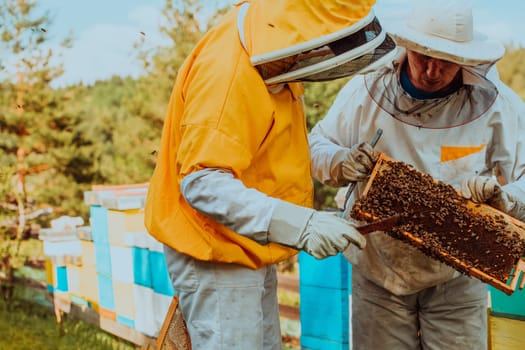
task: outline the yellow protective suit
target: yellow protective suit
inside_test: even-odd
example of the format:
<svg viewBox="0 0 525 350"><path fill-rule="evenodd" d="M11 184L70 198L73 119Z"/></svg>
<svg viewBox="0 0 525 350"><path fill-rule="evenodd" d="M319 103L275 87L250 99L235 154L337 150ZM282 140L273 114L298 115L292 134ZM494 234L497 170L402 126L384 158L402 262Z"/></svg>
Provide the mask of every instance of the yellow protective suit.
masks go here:
<svg viewBox="0 0 525 350"><path fill-rule="evenodd" d="M238 7L234 9L202 39L180 69L176 80L163 130L157 164L150 182L145 212L145 224L151 235L171 248L200 260L235 263L252 268L257 268L284 260L297 252L293 249L273 243L262 245L227 228L189 206L181 194L180 183L187 174L206 168L227 169L246 186L271 196L303 206L311 206L313 193L306 125L302 102L303 88L300 83L288 83L277 93L271 93L250 60L254 56L270 54L343 29L358 21L370 11L373 1L266 0L262 1L253 0L243 22L245 30L242 34L246 48L240 42L238 28Z"/></svg>

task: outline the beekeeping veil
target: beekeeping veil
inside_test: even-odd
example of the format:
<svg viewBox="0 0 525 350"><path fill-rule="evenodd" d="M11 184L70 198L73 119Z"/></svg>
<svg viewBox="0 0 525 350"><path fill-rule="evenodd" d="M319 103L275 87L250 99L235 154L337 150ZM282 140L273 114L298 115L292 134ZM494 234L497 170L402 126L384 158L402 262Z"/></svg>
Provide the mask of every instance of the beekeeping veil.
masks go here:
<svg viewBox="0 0 525 350"><path fill-rule="evenodd" d="M474 30L473 22L473 5L471 0L414 0L411 11L407 11L406 15L393 18L384 17L385 28L395 40L399 48L396 63L397 74L378 72L365 78L365 85L369 94L383 110L405 123L424 128L448 128L465 124L483 116L497 98L498 92L496 85L490 80L495 78L488 74L493 66L504 55L504 48L501 44ZM441 98L419 99L410 96L402 87L399 80L399 67L404 61L403 54L406 48L424 55L455 63L461 66L463 87L454 93Z"/></svg>
<svg viewBox="0 0 525 350"><path fill-rule="evenodd" d="M375 1L369 0L267 0L242 3L238 19L239 36L244 47L249 54L251 62L261 75L267 85L298 81L322 81L340 78L367 70L372 70L388 60L395 50L395 44L382 28L372 9Z"/></svg>

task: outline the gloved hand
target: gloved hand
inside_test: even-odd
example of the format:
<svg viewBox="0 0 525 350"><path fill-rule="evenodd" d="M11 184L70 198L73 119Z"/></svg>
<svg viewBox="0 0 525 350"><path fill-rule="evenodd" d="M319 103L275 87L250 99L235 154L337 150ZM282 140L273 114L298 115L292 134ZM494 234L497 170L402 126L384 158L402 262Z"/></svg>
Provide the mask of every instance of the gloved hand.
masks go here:
<svg viewBox="0 0 525 350"><path fill-rule="evenodd" d="M340 165L340 174L343 179L353 182L366 180L379 156L379 152L375 151L370 144L363 142L344 151L342 155L339 155L339 159L343 159Z"/></svg>
<svg viewBox="0 0 525 350"><path fill-rule="evenodd" d="M318 259L322 259L336 254L346 249L350 243L356 244L359 248L364 248L366 244L365 238L347 221L339 217L334 213L323 212L304 207L299 206L279 200L274 208L269 228L268 240L274 242L295 248L303 250Z"/></svg>
<svg viewBox="0 0 525 350"><path fill-rule="evenodd" d="M514 196L504 191L495 178L482 176L476 176L465 180L461 186L461 192L464 197L478 203L485 203L491 206L516 218L521 219L525 216L525 203L520 201Z"/></svg>

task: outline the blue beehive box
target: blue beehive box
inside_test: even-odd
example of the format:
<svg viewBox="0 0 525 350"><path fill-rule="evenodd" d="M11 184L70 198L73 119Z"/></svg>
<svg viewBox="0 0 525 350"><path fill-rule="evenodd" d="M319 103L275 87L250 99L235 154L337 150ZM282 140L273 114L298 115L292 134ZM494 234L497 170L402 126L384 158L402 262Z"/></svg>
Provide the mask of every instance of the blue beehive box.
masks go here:
<svg viewBox="0 0 525 350"><path fill-rule="evenodd" d="M146 248L132 247L133 255L133 269L134 283L141 286L152 288L152 273L149 258L150 251Z"/></svg>
<svg viewBox="0 0 525 350"><path fill-rule="evenodd" d="M96 269L97 273L102 274L108 277L112 277L111 253L109 244L106 242L95 242L94 247L95 245L95 253Z"/></svg>
<svg viewBox="0 0 525 350"><path fill-rule="evenodd" d="M134 328L135 326L135 324L134 320L131 319L123 316L121 315L116 315L116 320L117 322L127 326L131 328Z"/></svg>
<svg viewBox="0 0 525 350"><path fill-rule="evenodd" d="M314 286L326 288L348 289L349 283L349 277L350 265L344 256L341 254L321 260L319 260L304 252L299 253L300 281L300 285Z"/></svg>
<svg viewBox="0 0 525 350"><path fill-rule="evenodd" d="M347 350L350 348L348 342L339 342L328 339L324 339L317 337L312 337L304 335L301 335L301 349L304 350Z"/></svg>
<svg viewBox="0 0 525 350"><path fill-rule="evenodd" d="M56 266L56 284L55 288L57 291L66 292L68 291L68 287L67 270L65 266Z"/></svg>
<svg viewBox="0 0 525 350"><path fill-rule="evenodd" d="M163 253L155 251L149 251L149 261L151 270L152 278L152 286L154 291L160 294L170 296L174 296L174 291L173 286L169 277L167 267Z"/></svg>
<svg viewBox="0 0 525 350"><path fill-rule="evenodd" d="M98 273L97 272L98 283L99 299L99 303L100 307L113 311L115 310L113 283L111 277Z"/></svg>
<svg viewBox="0 0 525 350"><path fill-rule="evenodd" d="M94 243L104 243L109 244L108 223L108 209L104 207L98 206L90 206L90 214L91 226L92 230L91 232Z"/></svg>
<svg viewBox="0 0 525 350"><path fill-rule="evenodd" d="M501 291L489 285L489 289L491 298L491 309L492 313L505 317L523 320L525 320L525 289L516 289L510 296Z"/></svg>
<svg viewBox="0 0 525 350"><path fill-rule="evenodd" d="M300 308L301 322L301 344L304 349L347 349L349 342L349 315L348 311L349 307L347 290L342 289L324 288L305 286L301 286ZM325 346L313 346L313 344L325 344Z"/></svg>
<svg viewBox="0 0 525 350"><path fill-rule="evenodd" d="M300 277L300 304L301 326L301 345L303 349L320 349L324 350L339 349L349 349L349 282L351 271L349 263L341 254L322 260L318 260L302 251L299 255Z"/></svg>

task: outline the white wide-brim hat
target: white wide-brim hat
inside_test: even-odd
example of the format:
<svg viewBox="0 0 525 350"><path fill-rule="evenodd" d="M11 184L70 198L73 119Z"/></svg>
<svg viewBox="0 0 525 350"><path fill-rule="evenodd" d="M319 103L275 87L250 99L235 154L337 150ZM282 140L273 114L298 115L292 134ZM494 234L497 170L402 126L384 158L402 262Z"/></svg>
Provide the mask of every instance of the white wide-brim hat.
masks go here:
<svg viewBox="0 0 525 350"><path fill-rule="evenodd" d="M504 47L500 42L491 40L485 35L473 30L472 1L466 0L442 0L438 1L426 0L415 0L413 9L406 19L389 19L386 24L386 28L398 45L425 55L453 62L458 64L472 66L489 63L494 63L502 57L505 51Z"/></svg>

